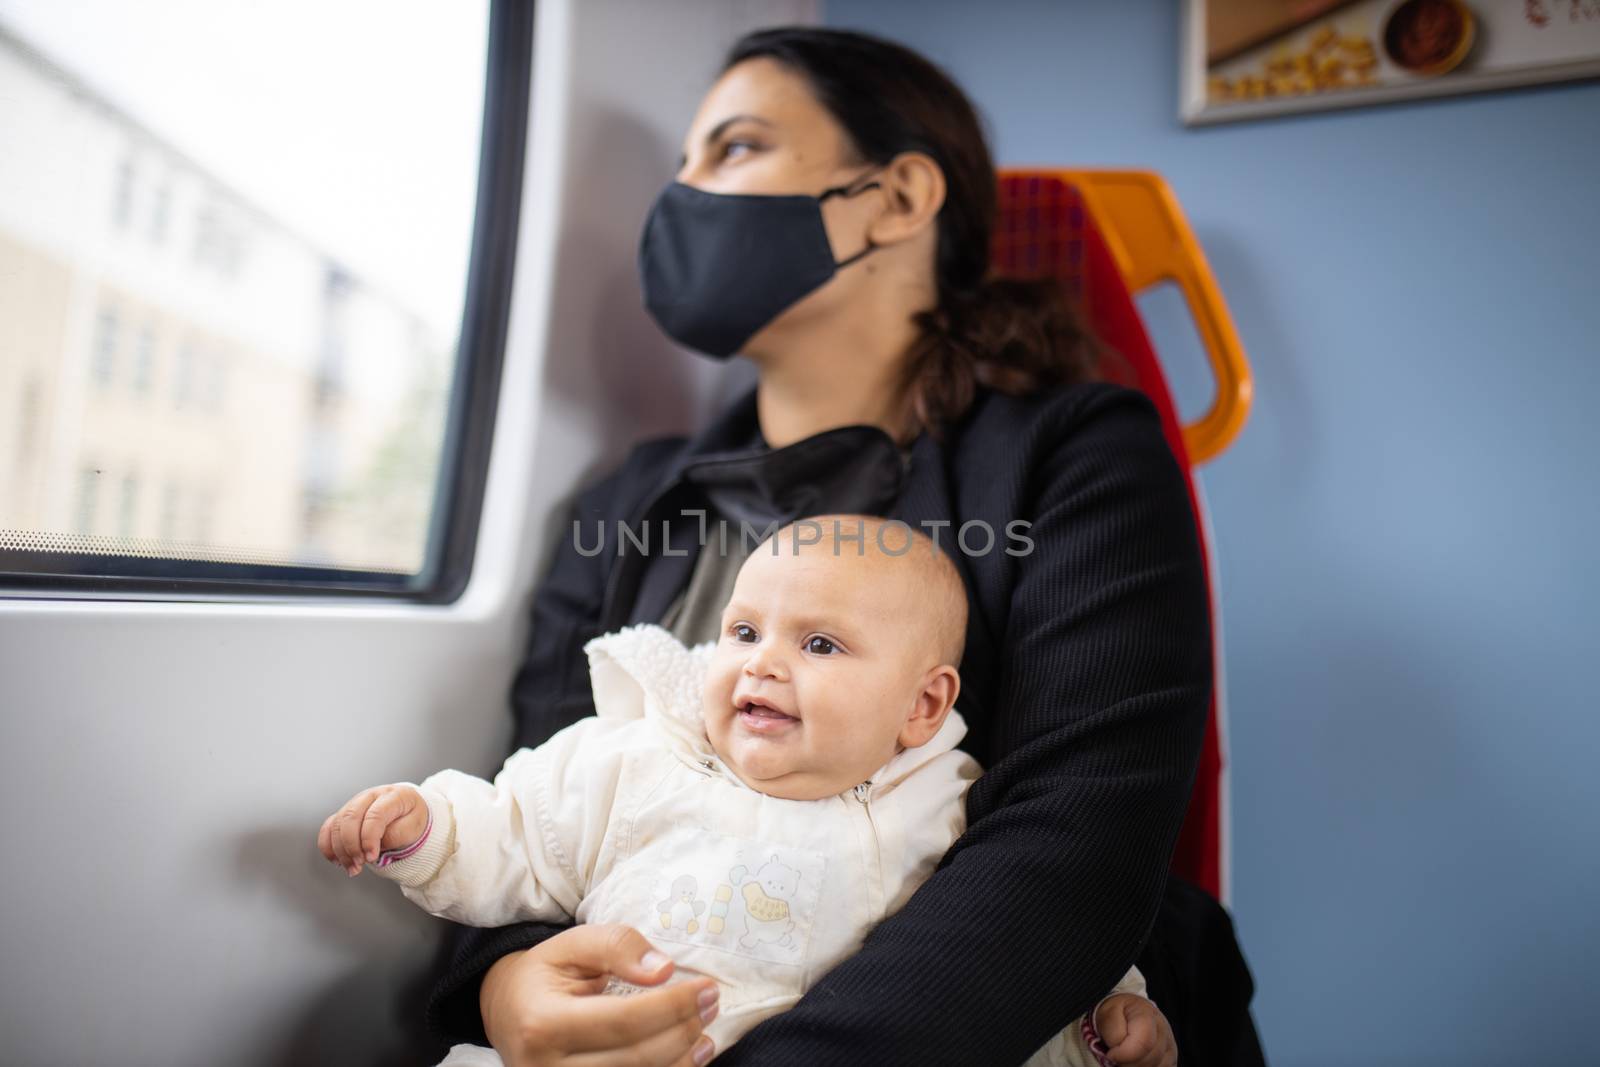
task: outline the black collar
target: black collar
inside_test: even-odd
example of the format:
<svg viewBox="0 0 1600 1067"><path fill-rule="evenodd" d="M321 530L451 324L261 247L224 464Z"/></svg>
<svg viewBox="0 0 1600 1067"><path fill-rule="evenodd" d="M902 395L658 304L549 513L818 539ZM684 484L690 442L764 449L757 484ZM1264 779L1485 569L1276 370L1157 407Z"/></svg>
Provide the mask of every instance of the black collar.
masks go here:
<svg viewBox="0 0 1600 1067"><path fill-rule="evenodd" d="M874 426L856 425L831 429L778 449L762 448L738 454L701 457L686 464L681 478L698 489L718 516L731 524L748 522L759 529L812 515L841 512L885 515L898 498L907 463L887 433Z"/></svg>
<svg viewBox="0 0 1600 1067"><path fill-rule="evenodd" d="M720 515L735 524L745 520L763 529L772 521L783 522L819 513L842 512L887 515L897 499L915 447L923 442L924 432L905 455L885 430L866 423L833 428L777 449L770 449L760 431L756 400L757 389L753 386L712 423L691 438L665 471L656 490L631 519L644 520L660 499L682 484L692 485Z"/></svg>
<svg viewBox="0 0 1600 1067"><path fill-rule="evenodd" d="M889 516L894 512L914 457L935 445L926 432L921 434L906 455L882 428L863 423L831 429L774 450L760 434L754 386L692 437L666 467L656 488L628 518L628 523L651 538L650 556L659 557L648 569L641 554L630 546L610 569L602 626L609 629L626 622L655 621L688 578L704 527L689 511L704 510L706 522L727 521L727 543L741 536L743 522L759 533L776 524L811 515L840 512ZM718 545L718 534L707 529L707 544Z"/></svg>

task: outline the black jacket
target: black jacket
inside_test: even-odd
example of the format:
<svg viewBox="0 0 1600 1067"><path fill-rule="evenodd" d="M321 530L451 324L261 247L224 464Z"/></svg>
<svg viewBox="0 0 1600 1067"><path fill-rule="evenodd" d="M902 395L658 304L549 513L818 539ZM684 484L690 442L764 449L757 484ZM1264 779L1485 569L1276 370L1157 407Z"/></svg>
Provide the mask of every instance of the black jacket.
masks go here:
<svg viewBox="0 0 1600 1067"><path fill-rule="evenodd" d="M1152 978L1152 995L1173 1021L1185 1067L1216 1061L1186 1040L1185 1003L1208 1000L1161 984L1165 976L1203 973L1204 961L1141 958L1167 890L1167 871L1197 766L1213 679L1207 584L1183 474L1164 440L1155 407L1143 393L1110 383L1067 385L1019 399L985 389L941 441L919 435L890 514L930 533L938 521L944 545L962 524L981 518L996 532L996 547L987 554L952 553L967 582L971 605L959 705L971 729L963 745L987 770L968 792L968 829L903 909L877 925L856 955L829 972L792 1010L762 1023L718 1059L718 1064L1018 1064L1110 989L1137 957ZM691 475L697 468L762 451L753 388L703 433L639 443L619 469L578 496L572 512L590 549L597 524L650 524L651 554L580 551L570 525L559 532L555 560L535 597L528 653L514 683L515 746L533 746L593 710L583 644L627 622L657 621L691 574L700 528L681 513L710 503ZM506 952L531 946L563 927L527 924L493 930L463 930L429 1004L430 1023L450 1040L484 1041L476 996L484 970ZM1028 520L1029 555L1006 554L1008 522ZM1192 929L1154 939L1169 957L1200 941ZM1221 1002L1241 1015L1250 993L1246 971ZM780 485L758 484L777 509L804 507ZM1227 916L1211 901L1210 939ZM784 480L757 462L754 477Z"/></svg>

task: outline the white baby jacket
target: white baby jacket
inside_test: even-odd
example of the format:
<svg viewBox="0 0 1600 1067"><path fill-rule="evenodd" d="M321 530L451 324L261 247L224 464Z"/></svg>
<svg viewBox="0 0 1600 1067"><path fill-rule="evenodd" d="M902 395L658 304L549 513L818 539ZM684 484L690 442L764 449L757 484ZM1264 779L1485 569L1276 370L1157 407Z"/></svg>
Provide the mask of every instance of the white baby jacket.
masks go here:
<svg viewBox="0 0 1600 1067"><path fill-rule="evenodd" d="M897 754L866 782L827 799L800 801L770 797L745 785L711 749L701 716L701 690L713 643L686 648L673 634L653 624L639 624L593 639L586 646L597 713L510 757L492 782L449 769L419 783L434 822L427 839L416 853L375 871L398 882L407 897L436 916L489 928L526 920L629 923L675 960L674 982L706 974L720 983L720 1014L706 1030L721 1051L764 1018L786 1009L835 964L855 953L874 924L902 906L965 829L964 793L982 769L957 746L967 728L955 708L929 743ZM1094 1065L1076 1022L1028 1061L1030 1065ZM1112 992L1145 993L1143 977L1133 968Z"/></svg>

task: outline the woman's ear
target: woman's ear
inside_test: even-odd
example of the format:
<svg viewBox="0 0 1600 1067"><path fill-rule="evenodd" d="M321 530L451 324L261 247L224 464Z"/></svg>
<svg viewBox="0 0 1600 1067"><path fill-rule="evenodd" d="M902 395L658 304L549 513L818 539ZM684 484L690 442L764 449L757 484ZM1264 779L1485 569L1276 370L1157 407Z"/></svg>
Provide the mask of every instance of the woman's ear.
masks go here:
<svg viewBox="0 0 1600 1067"><path fill-rule="evenodd" d="M942 170L930 156L921 152L903 152L889 162L877 176L885 194L886 209L873 220L867 234L870 241L879 246L897 243L917 235L933 224L946 198L946 184Z"/></svg>
<svg viewBox="0 0 1600 1067"><path fill-rule="evenodd" d="M930 670L924 677L921 688L897 738L901 745L908 748L921 746L932 739L942 726L959 693L960 679L955 667L948 665L941 665Z"/></svg>

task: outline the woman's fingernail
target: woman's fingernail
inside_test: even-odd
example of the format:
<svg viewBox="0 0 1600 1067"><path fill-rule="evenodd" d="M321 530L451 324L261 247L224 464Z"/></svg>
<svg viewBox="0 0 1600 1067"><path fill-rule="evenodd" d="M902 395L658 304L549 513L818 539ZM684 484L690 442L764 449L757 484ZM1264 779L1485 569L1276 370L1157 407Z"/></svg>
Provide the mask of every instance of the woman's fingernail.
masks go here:
<svg viewBox="0 0 1600 1067"><path fill-rule="evenodd" d="M699 1015L702 1023L709 1023L716 1016L718 1009L719 991L717 987L713 986L702 991L698 996Z"/></svg>
<svg viewBox="0 0 1600 1067"><path fill-rule="evenodd" d="M714 1044L708 1037L702 1036L693 1048L692 1055L693 1062L699 1067L709 1062L714 1052Z"/></svg>
<svg viewBox="0 0 1600 1067"><path fill-rule="evenodd" d="M670 961L666 956L658 951L650 950L641 958L640 964L645 970L653 972L667 965Z"/></svg>

